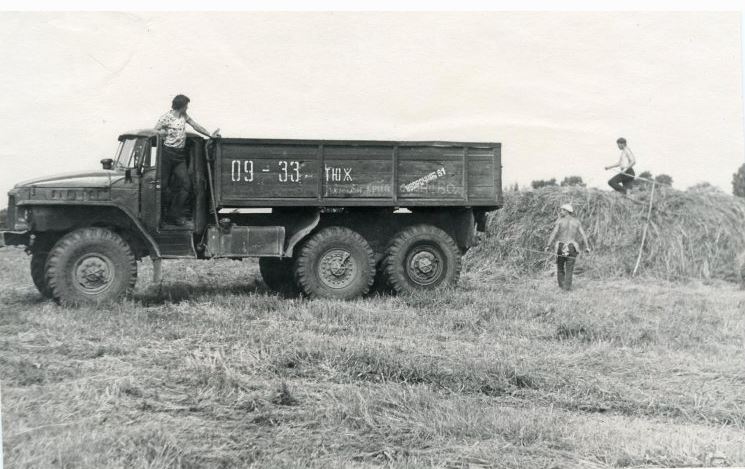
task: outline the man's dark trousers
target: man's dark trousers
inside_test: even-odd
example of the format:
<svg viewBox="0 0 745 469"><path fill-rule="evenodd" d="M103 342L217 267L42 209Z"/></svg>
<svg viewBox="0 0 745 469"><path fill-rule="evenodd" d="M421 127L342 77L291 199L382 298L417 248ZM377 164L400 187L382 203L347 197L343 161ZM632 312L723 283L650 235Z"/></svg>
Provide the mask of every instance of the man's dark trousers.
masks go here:
<svg viewBox="0 0 745 469"><path fill-rule="evenodd" d="M635 173L633 168L627 168L625 171L614 176L608 181L609 186L615 190L623 194L627 194L627 192L632 186L633 182L635 178Z"/></svg>
<svg viewBox="0 0 745 469"><path fill-rule="evenodd" d="M163 157L161 169L162 171L161 182L169 186L171 199L166 218L172 221L183 216L184 207L192 189L192 184L188 172L186 160L186 148L174 148L163 146Z"/></svg>
<svg viewBox="0 0 745 469"><path fill-rule="evenodd" d="M573 272L578 252L573 244L568 244L566 251L564 243L559 243L557 253L557 279L560 287L566 290L571 290L572 286L572 282Z"/></svg>

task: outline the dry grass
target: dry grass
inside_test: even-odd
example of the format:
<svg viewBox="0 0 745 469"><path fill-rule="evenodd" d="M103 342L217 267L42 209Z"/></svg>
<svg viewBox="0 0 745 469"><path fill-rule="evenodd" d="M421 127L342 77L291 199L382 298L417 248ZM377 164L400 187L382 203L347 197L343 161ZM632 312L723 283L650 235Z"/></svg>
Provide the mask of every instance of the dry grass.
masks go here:
<svg viewBox="0 0 745 469"><path fill-rule="evenodd" d="M728 283L667 283L660 281L592 280L580 275L575 292L561 293L546 274L520 277L493 262L465 273L459 289L422 296L370 298L352 302L285 300L265 292L253 262L164 262L165 283L159 288L139 284L136 297L105 310L62 308L41 300L28 278L28 259L20 250L3 248L0 299L0 357L5 463L12 468L39 467L372 467L607 467L745 464L745 370L743 363L745 293ZM142 265L141 280L149 279L149 264Z"/></svg>
<svg viewBox="0 0 745 469"><path fill-rule="evenodd" d="M519 272L542 270L547 264L547 256L541 254L558 213L558 207L565 203L571 203L589 238L594 253L583 258L583 266L593 278L628 277L634 268L646 219L650 191L635 192L634 202L612 192L580 188L545 188L531 192L506 192L505 208L496 212L490 221L489 238L479 251L489 253L488 257ZM745 252L745 200L716 192L681 192L662 186L656 191L645 248L639 272L643 276L673 280L688 278L738 280L741 265L735 260Z"/></svg>

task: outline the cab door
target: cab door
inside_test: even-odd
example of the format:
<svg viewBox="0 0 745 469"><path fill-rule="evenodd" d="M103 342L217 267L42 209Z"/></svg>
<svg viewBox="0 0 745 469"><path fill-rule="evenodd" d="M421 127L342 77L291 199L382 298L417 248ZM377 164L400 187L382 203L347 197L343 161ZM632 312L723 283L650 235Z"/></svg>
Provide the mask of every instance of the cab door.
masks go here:
<svg viewBox="0 0 745 469"><path fill-rule="evenodd" d="M162 186L160 178L159 162L161 139L157 137L151 137L141 168L140 185L140 218L151 233L155 233L159 232L161 212L161 190Z"/></svg>

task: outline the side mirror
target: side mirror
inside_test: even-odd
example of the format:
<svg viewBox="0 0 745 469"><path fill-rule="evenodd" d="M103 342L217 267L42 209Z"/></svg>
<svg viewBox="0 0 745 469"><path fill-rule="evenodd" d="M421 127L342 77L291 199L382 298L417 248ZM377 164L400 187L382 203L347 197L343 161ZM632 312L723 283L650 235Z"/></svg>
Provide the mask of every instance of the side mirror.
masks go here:
<svg viewBox="0 0 745 469"><path fill-rule="evenodd" d="M113 167L113 159L109 158L105 158L100 160L101 165L104 170L111 170Z"/></svg>

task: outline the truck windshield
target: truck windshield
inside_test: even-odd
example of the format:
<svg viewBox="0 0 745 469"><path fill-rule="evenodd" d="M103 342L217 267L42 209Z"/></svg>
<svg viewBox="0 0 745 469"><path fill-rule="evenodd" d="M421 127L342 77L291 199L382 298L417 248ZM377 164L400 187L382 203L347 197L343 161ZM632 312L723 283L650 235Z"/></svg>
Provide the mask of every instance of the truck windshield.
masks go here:
<svg viewBox="0 0 745 469"><path fill-rule="evenodd" d="M147 138L129 138L120 141L115 160L115 169L122 169L137 167L149 149L149 142Z"/></svg>

